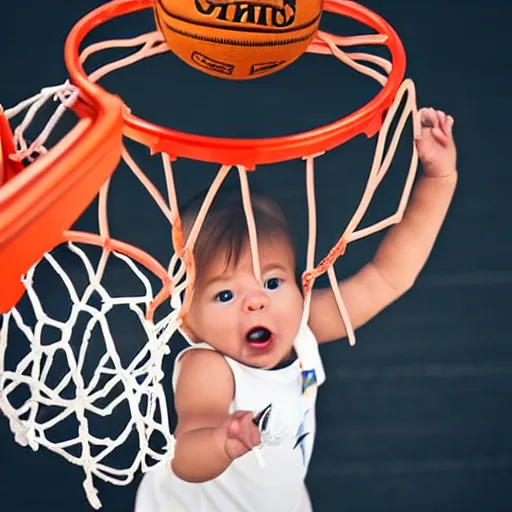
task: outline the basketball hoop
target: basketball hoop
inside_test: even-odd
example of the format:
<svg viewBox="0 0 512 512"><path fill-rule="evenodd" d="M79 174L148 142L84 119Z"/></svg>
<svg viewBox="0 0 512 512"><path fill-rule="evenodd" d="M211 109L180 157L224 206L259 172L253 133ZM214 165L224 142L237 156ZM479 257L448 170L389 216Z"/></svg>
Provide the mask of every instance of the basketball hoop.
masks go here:
<svg viewBox="0 0 512 512"><path fill-rule="evenodd" d="M116 70L168 50L159 32L152 32L128 39L94 43L79 53L79 49L89 32L113 18L153 7L153 0L114 0L89 13L71 29L64 51L71 82L44 91L0 116L0 139L3 150L0 196L0 312L5 312L0 330L0 409L6 414L18 442L36 449L41 445L84 467L86 493L93 507L100 508L92 477L121 485L131 482L137 470L147 470L153 462L172 457L173 440L166 410L165 392L162 383L162 360L169 350L168 343L188 308L194 280L193 248L206 214L224 180L233 169L238 173L246 214L255 275L259 276L259 262L247 173L260 165L298 159L305 160L309 221L309 236L306 267L303 278L305 300L304 317L308 318L312 285L320 275L327 272L351 345L356 341L338 286L333 265L349 243L400 222L411 191L418 160L415 148L397 212L376 224L363 229L357 229L373 197L390 166L407 119L412 115L414 133L419 131L414 84L405 77L405 53L397 33L380 16L355 3L342 0L325 0L325 10L357 21L375 30L375 34L345 37L319 32L308 52L332 55L344 64L377 81L383 88L365 105L343 119L319 128L294 135L264 139L233 139L194 135L163 127L134 116L123 102L96 84L99 79ZM355 213L341 234L338 242L320 263L315 266L316 218L314 179L315 159L362 133L370 137L379 134L368 183ZM171 227L174 252L164 264L136 246L111 236L107 208L110 178L121 158L153 199ZM173 173L173 163L183 157L221 166L187 240L183 236ZM127 362L122 361L108 323L107 313L119 306L126 306L144 331L147 339L139 353ZM38 266L43 260L63 281L73 308L65 323L48 316L36 292ZM161 153L165 178L167 199L148 178L122 143L123 136L148 147L152 153ZM119 260L140 282L144 293L114 297L103 283L105 268L111 258ZM124 432L114 438L99 439L90 432L86 415L107 416L123 403L129 408L131 419ZM69 251L80 261L89 285L80 293L51 249L67 241ZM24 132L44 101L56 100L58 113L32 145L25 144ZM89 384L81 377L82 365L94 328L102 332L105 352ZM48 152L43 145L47 135L67 107L75 110L80 122ZM86 74L82 66L90 56L107 48L138 48L134 53ZM136 432L140 447L130 464L120 470L104 460L126 441L129 432ZM97 195L99 233L72 232L69 228ZM28 353L14 367L7 367L5 354L14 328L28 341ZM77 437L54 442L46 433L70 415L77 419ZM90 315L78 356L69 347L69 340L80 313ZM69 370L59 383L51 385L46 382L58 351L65 353ZM392 61L368 53L344 51L360 45L387 47ZM25 292L33 310L34 325L25 322L16 304ZM39 418L40 408L51 404L63 411L50 421ZM62 333L56 342L44 343L40 339L46 325ZM154 312L171 298L172 313L155 323ZM159 452L152 449L149 440L156 431L163 436L166 446ZM82 247L98 246L102 254L97 264L93 264ZM98 405L115 386L123 386L123 392L106 405ZM28 387L30 399L17 404L14 398L19 387ZM64 397L61 392L72 384L77 390L75 399ZM385 144L391 124L397 117L396 128L385 151ZM9 124L24 114L21 124L12 133ZM158 277L159 285L155 290L145 274ZM95 294L101 298L101 306L91 306L90 299ZM176 299L185 290L185 302L181 306ZM111 379L99 390L100 378ZM306 357L297 346L298 358Z"/></svg>
<svg viewBox="0 0 512 512"><path fill-rule="evenodd" d="M352 46L364 44L381 44L389 49L393 64L382 90L371 101L345 118L319 128L294 135L267 139L227 139L194 135L158 126L124 111L124 135L147 146L155 153L166 153L172 158L180 157L226 165L241 165L250 170L257 165L279 162L316 154L329 150L362 133L372 136L379 131L383 121L383 115L393 102L405 75L405 53L399 37L388 23L371 11L353 2L338 0L325 0L324 11L351 18L375 30L377 35L343 38L320 32L309 52L330 54L335 46ZM65 49L66 63L73 83L80 89L90 82L83 69L78 49L86 35L93 29L114 17L152 8L153 0L118 0L104 5L84 17L69 34ZM156 33L152 44L159 44L163 39ZM355 69L371 74L369 69L364 71L358 65ZM371 56L370 61L376 62L377 57ZM112 71L106 67L104 73ZM99 72L95 79L103 75Z"/></svg>

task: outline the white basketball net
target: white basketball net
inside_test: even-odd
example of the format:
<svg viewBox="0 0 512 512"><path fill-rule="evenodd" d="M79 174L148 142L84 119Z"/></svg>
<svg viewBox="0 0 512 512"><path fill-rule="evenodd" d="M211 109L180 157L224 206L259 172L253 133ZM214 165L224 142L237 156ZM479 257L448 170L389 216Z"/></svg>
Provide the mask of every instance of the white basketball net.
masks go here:
<svg viewBox="0 0 512 512"><path fill-rule="evenodd" d="M155 287L139 264L126 254L121 243L112 238L109 231L107 209L108 181L99 192L98 213L100 230L93 242L77 233L69 238L91 244L103 245L98 261L93 263L85 246L69 242L68 249L75 259L88 281L87 286L80 288L67 273L56 254L47 254L22 278L27 292L23 301L31 305L30 321L25 318L19 305L4 315L0 331L0 408L7 417L17 442L34 450L42 446L81 466L85 474L84 488L93 508L101 507L93 481L95 477L117 485L126 485L132 481L137 471L145 471L156 461L169 461L173 452L173 439L168 417L165 392L170 388L170 375L164 380L162 365L164 356L169 353L169 340L180 326L179 304L173 300L171 313L155 324L151 313L174 286L174 297L189 284L183 265L176 270L184 249L191 250L208 209L217 191L231 170L238 171L247 216L255 273L259 277L257 246L246 168L222 166L208 193L198 219L184 247L176 247L166 270L155 262L152 271L165 281L163 287ZM400 221L410 194L417 165L417 155L414 149L408 175L397 212L369 228L357 230L375 192L390 166L401 134L409 117L413 115L415 134L419 130L414 85L407 79L401 87L380 131L368 183L356 212L342 233L338 253L323 261L352 345L356 340L339 290L333 264L340 252L340 247ZM65 108L76 99L79 90L67 83L55 88L49 88L5 113L9 120L24 114L14 133L18 153L13 158L33 158L45 151L44 144ZM345 52L341 48L357 45L381 45L385 39L378 35L343 38L321 33L319 37L327 43L332 54L342 62L385 85L391 66L388 60L370 54ZM132 55L101 68L89 76L95 81L112 71L167 50L158 32L127 40L109 41L92 45L82 53L82 62L93 53L108 48L138 48ZM168 155L162 155L168 198L164 198L124 148L122 158L150 194L175 231L179 218L172 166ZM42 261L46 271L51 269L67 289L70 308L66 319L58 320L47 314L48 304L43 304L35 289ZM120 355L125 340L116 339L109 323L109 314L120 307L133 319L145 334L138 353L127 358ZM309 213L309 239L306 271L311 272L315 269L316 221L314 178L314 161L321 155L305 156L306 179ZM133 295L120 297L109 293L104 281L105 269L113 262L134 276L139 284ZM25 132L41 106L53 98L58 103L55 114L32 144L25 143ZM129 410L128 418L120 432L98 435L91 426L91 418L101 419L108 430L110 416L123 407ZM136 435L138 446L129 462L119 465L109 459ZM86 362L90 350L98 354L96 367L90 377L84 378ZM86 322L78 344L71 343L78 319L85 316ZM386 153L384 148L391 122L398 115L397 127ZM160 436L160 447L157 451L149 445L154 435ZM23 354L14 362L9 355L11 348ZM324 47L312 45L311 52L328 53ZM73 420L74 427L63 430L59 425ZM309 315L309 292L306 296L304 316ZM51 341L43 338L48 329L52 329ZM374 63L381 71L368 67L367 62Z"/></svg>

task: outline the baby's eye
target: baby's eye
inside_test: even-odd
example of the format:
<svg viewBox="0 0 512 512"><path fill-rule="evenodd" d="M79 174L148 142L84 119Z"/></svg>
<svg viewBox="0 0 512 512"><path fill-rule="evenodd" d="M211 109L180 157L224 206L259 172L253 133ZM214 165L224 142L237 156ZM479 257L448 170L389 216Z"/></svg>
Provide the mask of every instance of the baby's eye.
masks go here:
<svg viewBox="0 0 512 512"><path fill-rule="evenodd" d="M270 290L274 290L278 288L280 286L281 282L281 281L279 278L274 277L267 279L265 282L265 287Z"/></svg>
<svg viewBox="0 0 512 512"><path fill-rule="evenodd" d="M224 290L220 292L214 297L217 302L226 303L230 302L233 299L234 295L231 290Z"/></svg>

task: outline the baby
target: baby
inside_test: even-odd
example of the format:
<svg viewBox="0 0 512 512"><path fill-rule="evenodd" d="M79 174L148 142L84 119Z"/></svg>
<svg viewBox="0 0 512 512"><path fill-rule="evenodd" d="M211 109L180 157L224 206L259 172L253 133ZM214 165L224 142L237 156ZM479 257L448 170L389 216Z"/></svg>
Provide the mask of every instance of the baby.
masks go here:
<svg viewBox="0 0 512 512"><path fill-rule="evenodd" d="M261 272L261 283L254 274L245 216L239 194L221 192L212 205L194 249L197 276L192 301L181 330L192 345L177 358L173 379L175 405L178 417L175 452L171 465L158 465L145 475L137 495L136 512L241 512L309 512L312 508L304 482L315 438L315 404L318 387L324 382L325 376L318 348L319 344L345 337L346 332L331 289L314 289L308 323L303 322L303 297L296 279L295 252L282 211L271 201L260 195L251 195L258 237ZM453 118L440 111L423 108L420 114L423 128L416 143L423 168L402 222L390 229L372 260L339 286L354 328L361 326L405 293L414 283L430 253L451 201L457 181L456 150L452 135ZM189 230L199 209L200 202L183 212L184 231Z"/></svg>

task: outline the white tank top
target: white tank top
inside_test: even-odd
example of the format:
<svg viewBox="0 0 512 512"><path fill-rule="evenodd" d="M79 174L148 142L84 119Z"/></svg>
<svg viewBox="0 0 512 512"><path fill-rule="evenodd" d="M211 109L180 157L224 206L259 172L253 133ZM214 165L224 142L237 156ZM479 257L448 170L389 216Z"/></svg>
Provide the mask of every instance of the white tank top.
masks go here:
<svg viewBox="0 0 512 512"><path fill-rule="evenodd" d="M190 483L182 480L173 473L169 462L155 466L145 475L138 492L135 512L308 512L311 508L304 482L312 452L316 432L315 411L317 388L326 379L319 354L317 341L308 326L304 325L300 330L295 341L295 347L299 357L290 365L280 369L266 370L249 367L229 358L225 358L233 373L236 388L230 411L245 410L257 412L267 410L262 426L262 442L259 448L267 467L262 469L255 454L250 452L235 460L219 477L204 483ZM187 351L202 349L213 350L208 344L195 344L181 353L176 360L173 381L174 389L179 373L179 360Z"/></svg>

